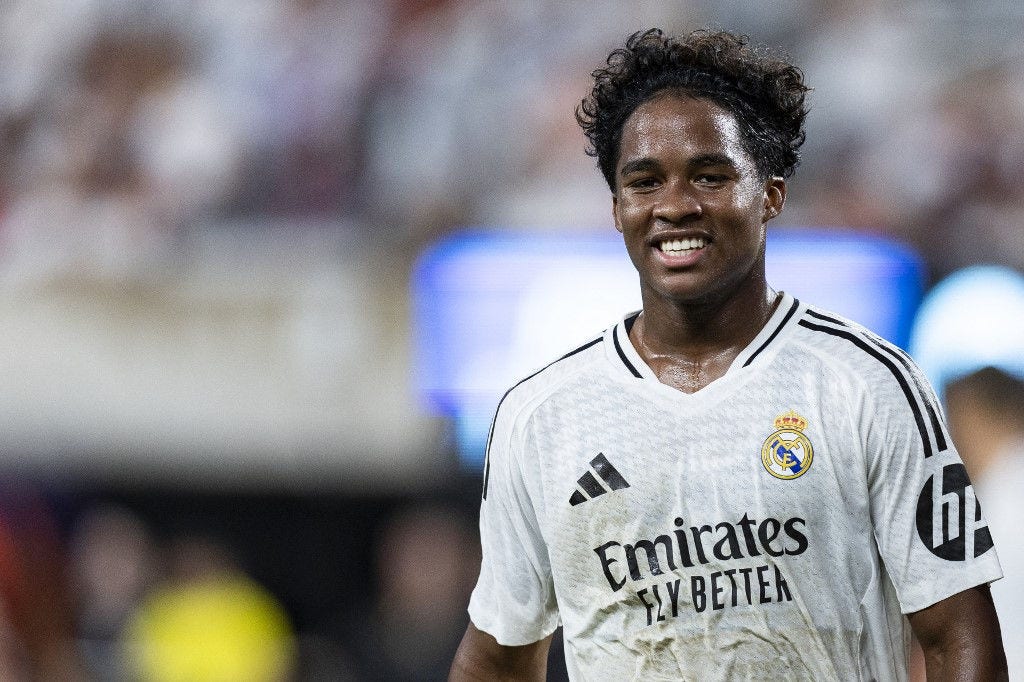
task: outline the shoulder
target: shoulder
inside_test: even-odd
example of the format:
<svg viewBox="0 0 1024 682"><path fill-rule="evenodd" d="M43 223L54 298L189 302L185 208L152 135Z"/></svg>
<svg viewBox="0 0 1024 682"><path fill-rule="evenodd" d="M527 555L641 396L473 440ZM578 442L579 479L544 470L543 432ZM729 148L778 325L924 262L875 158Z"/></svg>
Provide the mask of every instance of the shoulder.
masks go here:
<svg viewBox="0 0 1024 682"><path fill-rule="evenodd" d="M798 340L825 364L840 372L858 376L868 383L911 380L917 383L918 370L907 353L894 344L861 325L835 313L812 306L807 306L798 322Z"/></svg>
<svg viewBox="0 0 1024 682"><path fill-rule="evenodd" d="M516 443L521 441L520 437L536 407L576 378L583 376L601 359L606 332L564 354L518 382L508 389L499 401L489 432L485 452L483 499L487 499L493 461L497 460L499 469L506 470L512 466L512 460L518 459Z"/></svg>
<svg viewBox="0 0 1024 682"><path fill-rule="evenodd" d="M798 324L801 330L800 340L827 365L849 379L848 385L858 385L865 400L874 405L873 417L905 424L913 423L920 434L926 456L946 449L948 440L937 398L934 391L912 358L902 349L862 326L833 313L812 307L808 307Z"/></svg>
<svg viewBox="0 0 1024 682"><path fill-rule="evenodd" d="M537 404L558 391L568 383L592 370L603 356L603 344L607 331L593 337L588 341L556 358L514 384L505 392L498 404L496 418L507 418L520 414L529 407Z"/></svg>

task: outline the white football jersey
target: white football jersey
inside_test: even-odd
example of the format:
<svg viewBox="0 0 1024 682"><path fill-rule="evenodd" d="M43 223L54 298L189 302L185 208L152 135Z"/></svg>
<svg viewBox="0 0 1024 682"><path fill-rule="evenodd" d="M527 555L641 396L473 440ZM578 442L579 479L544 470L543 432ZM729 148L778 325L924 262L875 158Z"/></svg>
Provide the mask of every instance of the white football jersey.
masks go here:
<svg viewBox="0 0 1024 682"><path fill-rule="evenodd" d="M851 322L785 297L769 322L720 379L691 395L662 384L633 348L627 334L636 314L512 388L501 401L489 438L480 521L483 563L469 609L473 624L507 646L541 640L562 624L568 669L573 680L906 680L909 631L904 616L961 591L1002 576L991 538L963 465L950 440L933 391L904 352Z"/></svg>

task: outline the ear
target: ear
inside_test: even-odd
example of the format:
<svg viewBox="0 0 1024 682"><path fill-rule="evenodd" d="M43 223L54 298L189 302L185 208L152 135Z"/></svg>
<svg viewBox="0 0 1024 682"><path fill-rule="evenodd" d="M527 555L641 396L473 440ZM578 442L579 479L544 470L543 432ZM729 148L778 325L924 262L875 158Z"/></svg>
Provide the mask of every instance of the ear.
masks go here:
<svg viewBox="0 0 1024 682"><path fill-rule="evenodd" d="M769 178L765 185L764 198L763 222L767 222L777 216L782 212L785 202L787 189L785 180L782 177L776 176Z"/></svg>
<svg viewBox="0 0 1024 682"><path fill-rule="evenodd" d="M620 222L617 207L618 201L617 196L614 192L612 195L612 210L614 223L615 227L618 232L622 233L623 230Z"/></svg>

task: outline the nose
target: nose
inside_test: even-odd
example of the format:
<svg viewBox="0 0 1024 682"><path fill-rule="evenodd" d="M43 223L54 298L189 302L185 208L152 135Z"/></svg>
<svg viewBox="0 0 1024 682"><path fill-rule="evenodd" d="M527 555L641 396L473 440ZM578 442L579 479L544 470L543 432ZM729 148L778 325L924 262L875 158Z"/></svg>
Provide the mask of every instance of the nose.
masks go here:
<svg viewBox="0 0 1024 682"><path fill-rule="evenodd" d="M700 202L693 192L689 184L681 181L667 182L653 208L653 217L671 223L680 223L689 221L701 216L702 212L702 207Z"/></svg>

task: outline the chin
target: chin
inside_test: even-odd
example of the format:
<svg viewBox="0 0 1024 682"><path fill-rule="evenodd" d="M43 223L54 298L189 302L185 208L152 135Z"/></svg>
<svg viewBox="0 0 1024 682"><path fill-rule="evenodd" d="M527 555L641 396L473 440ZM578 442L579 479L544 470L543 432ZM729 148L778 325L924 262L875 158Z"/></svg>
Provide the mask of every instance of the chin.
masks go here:
<svg viewBox="0 0 1024 682"><path fill-rule="evenodd" d="M676 286L672 287L658 287L653 292L655 296L668 302L679 304L698 305L713 302L722 298L722 292L712 287L686 286Z"/></svg>
<svg viewBox="0 0 1024 682"><path fill-rule="evenodd" d="M722 278L688 277L682 274L674 277L663 278L650 288L651 292L657 297L672 303L690 305L703 305L721 302L740 292L744 280L725 282Z"/></svg>

